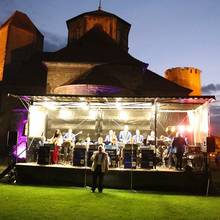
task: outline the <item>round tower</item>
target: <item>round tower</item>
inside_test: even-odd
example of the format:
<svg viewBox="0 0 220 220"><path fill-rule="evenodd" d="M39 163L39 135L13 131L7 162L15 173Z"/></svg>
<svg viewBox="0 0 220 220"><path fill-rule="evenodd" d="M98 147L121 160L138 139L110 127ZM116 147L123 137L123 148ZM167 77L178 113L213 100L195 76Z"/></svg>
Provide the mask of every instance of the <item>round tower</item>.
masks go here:
<svg viewBox="0 0 220 220"><path fill-rule="evenodd" d="M191 67L186 67L180 68L182 67L175 67L177 68L172 68L165 71L165 78L181 86L191 89L193 91L188 95L193 96L200 96L201 94L201 84L200 75L201 71L199 69Z"/></svg>

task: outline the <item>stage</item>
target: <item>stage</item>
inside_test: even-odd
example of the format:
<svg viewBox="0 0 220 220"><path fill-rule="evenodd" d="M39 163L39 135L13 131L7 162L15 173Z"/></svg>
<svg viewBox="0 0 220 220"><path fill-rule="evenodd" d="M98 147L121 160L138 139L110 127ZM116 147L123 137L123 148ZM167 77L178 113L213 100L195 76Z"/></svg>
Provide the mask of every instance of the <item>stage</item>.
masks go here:
<svg viewBox="0 0 220 220"><path fill-rule="evenodd" d="M108 188L126 189L143 190L148 190L167 191L203 194L206 192L207 180L207 174L203 172L188 172L171 170L167 168L149 169L134 169L114 168L110 168L110 169L104 180L104 186ZM84 187L87 186L91 186L92 177L91 168L89 167L74 167L70 165L39 165L35 163L17 163L16 166L17 175L16 179L18 184L28 184L55 185L63 185Z"/></svg>

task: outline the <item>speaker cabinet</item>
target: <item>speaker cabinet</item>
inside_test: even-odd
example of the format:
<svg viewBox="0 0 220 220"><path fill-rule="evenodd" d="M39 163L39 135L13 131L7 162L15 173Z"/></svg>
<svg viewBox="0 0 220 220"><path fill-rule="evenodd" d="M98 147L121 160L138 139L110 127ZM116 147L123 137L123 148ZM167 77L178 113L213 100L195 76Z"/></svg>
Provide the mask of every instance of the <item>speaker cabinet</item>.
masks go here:
<svg viewBox="0 0 220 220"><path fill-rule="evenodd" d="M18 135L17 131L8 131L7 140L7 145L11 147L17 144L17 141Z"/></svg>
<svg viewBox="0 0 220 220"><path fill-rule="evenodd" d="M42 165L46 165L49 164L50 160L50 147L48 146L40 146L38 150L38 158L37 163Z"/></svg>
<svg viewBox="0 0 220 220"><path fill-rule="evenodd" d="M207 151L208 153L215 152L216 145L215 140L215 138L213 137L207 137L206 141L207 145Z"/></svg>

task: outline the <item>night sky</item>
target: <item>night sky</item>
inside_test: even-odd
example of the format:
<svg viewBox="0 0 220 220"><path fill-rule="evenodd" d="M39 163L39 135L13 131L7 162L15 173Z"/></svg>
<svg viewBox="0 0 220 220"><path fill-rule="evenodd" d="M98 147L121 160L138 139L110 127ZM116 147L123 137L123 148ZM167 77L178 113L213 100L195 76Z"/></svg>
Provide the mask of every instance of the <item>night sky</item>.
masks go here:
<svg viewBox="0 0 220 220"><path fill-rule="evenodd" d="M220 0L121 0L103 0L102 9L117 15L127 21L132 25L129 39L129 53L138 59L150 64L148 68L159 74L163 75L166 69L178 66L182 67L186 66L190 66L198 68L202 71L202 76L203 94L220 94L220 78L219 74L220 64ZM80 14L88 11L97 10L99 0L0 0L0 24L4 21L16 10L26 13L38 28L45 35L45 40L44 51L54 51L65 46L67 39L67 29L65 21ZM217 101L212 112L212 120L216 121L214 130L220 134L220 111L219 102Z"/></svg>

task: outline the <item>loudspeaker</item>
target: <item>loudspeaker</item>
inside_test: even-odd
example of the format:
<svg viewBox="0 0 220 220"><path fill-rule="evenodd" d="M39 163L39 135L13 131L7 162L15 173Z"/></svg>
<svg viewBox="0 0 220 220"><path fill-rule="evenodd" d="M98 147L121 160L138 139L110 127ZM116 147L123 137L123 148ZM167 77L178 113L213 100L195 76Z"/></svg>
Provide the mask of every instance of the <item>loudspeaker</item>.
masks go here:
<svg viewBox="0 0 220 220"><path fill-rule="evenodd" d="M17 140L18 136L17 138L18 135L17 131L8 131L7 140L7 145L9 146L13 146L17 144Z"/></svg>
<svg viewBox="0 0 220 220"><path fill-rule="evenodd" d="M207 145L207 151L208 153L215 152L216 145L215 140L215 138L213 137L207 137L206 141Z"/></svg>
<svg viewBox="0 0 220 220"><path fill-rule="evenodd" d="M46 147L44 146L40 146L38 150L38 158L37 163L42 165L46 165L49 164L50 160L50 147L46 146Z"/></svg>

